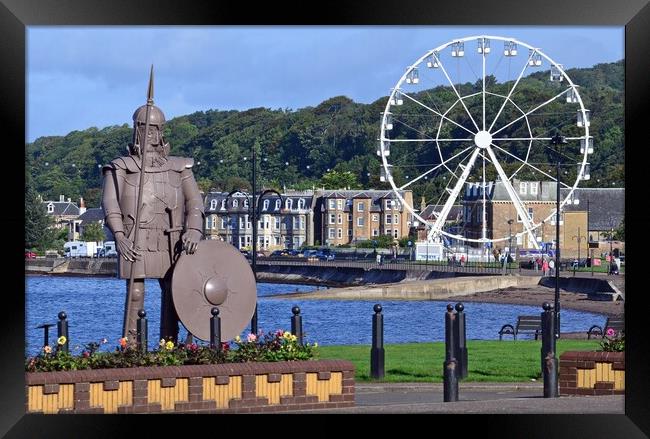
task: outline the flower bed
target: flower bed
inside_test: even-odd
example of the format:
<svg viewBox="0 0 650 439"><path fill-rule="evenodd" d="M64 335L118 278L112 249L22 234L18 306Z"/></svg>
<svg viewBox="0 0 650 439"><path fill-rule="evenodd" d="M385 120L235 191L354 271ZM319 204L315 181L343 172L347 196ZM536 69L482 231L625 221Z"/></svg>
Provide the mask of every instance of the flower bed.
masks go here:
<svg viewBox="0 0 650 439"><path fill-rule="evenodd" d="M591 352L577 351L564 352L560 357L560 365L559 382L561 395L600 395L625 394L625 331L617 331L612 328L606 328L606 331L600 343L600 351Z"/></svg>
<svg viewBox="0 0 650 439"><path fill-rule="evenodd" d="M45 346L39 355L26 359L26 412L31 413L150 413L158 412L199 413L277 411L354 406L354 366L351 362L334 360L320 361L312 359L318 344L299 343L295 335L279 330L271 333L249 334L245 340L236 337L232 345L223 342L220 350L194 343L175 345L172 341L160 340L158 350L143 352L125 338L119 339L119 344L113 352L99 352L99 348L108 341L87 343L79 355L70 354L66 349L68 340L64 337L58 338L56 347Z"/></svg>

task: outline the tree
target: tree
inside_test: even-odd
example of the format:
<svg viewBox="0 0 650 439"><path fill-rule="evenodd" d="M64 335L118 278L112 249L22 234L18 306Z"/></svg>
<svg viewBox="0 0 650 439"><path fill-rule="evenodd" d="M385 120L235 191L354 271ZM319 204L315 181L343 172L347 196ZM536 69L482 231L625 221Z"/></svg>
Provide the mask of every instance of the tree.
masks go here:
<svg viewBox="0 0 650 439"><path fill-rule="evenodd" d="M320 181L321 186L327 189L334 189L351 188L355 189L360 187L356 175L349 171L345 171L341 172L336 170L332 170L323 175Z"/></svg>
<svg viewBox="0 0 650 439"><path fill-rule="evenodd" d="M624 217L621 221L620 225L614 230L614 240L626 241L625 240L625 232Z"/></svg>
<svg viewBox="0 0 650 439"><path fill-rule="evenodd" d="M27 176L26 186L25 207L25 249L37 248L43 252L54 238L50 229L53 222L52 218L48 216L42 202L32 184L31 179Z"/></svg>
<svg viewBox="0 0 650 439"><path fill-rule="evenodd" d="M90 242L101 242L105 240L106 236L102 225L98 222L93 222L88 224L84 228L83 234L82 236L82 240Z"/></svg>

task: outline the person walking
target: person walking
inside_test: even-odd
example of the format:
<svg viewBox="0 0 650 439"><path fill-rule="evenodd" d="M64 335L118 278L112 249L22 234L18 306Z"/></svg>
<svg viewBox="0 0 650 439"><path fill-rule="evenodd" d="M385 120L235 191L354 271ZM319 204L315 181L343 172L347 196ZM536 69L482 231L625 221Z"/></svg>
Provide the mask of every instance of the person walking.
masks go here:
<svg viewBox="0 0 650 439"><path fill-rule="evenodd" d="M556 269L554 260L552 259L551 259L548 264L549 268L549 274L550 276L554 276L555 274L555 269Z"/></svg>
<svg viewBox="0 0 650 439"><path fill-rule="evenodd" d="M544 258L542 265L542 272L544 277L546 277L549 270L549 264L547 260L545 259Z"/></svg>

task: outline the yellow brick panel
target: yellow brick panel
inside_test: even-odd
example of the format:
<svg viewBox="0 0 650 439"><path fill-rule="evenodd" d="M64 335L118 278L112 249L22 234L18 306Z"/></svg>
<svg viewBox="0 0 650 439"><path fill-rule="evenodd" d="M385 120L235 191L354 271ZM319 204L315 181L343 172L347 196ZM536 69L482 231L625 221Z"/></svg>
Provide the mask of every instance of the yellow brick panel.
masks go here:
<svg viewBox="0 0 650 439"><path fill-rule="evenodd" d="M216 377L203 377L203 400L214 400L216 404L216 408L228 408L230 400L235 399L241 399L242 395L242 376L231 376L228 384L216 385Z"/></svg>
<svg viewBox="0 0 650 439"><path fill-rule="evenodd" d="M92 408L99 407L104 408L104 413L117 413L118 406L129 406L133 404L132 394L133 382L131 381L124 381L119 383L118 389L114 390L103 390L103 383L91 383L89 392L90 406Z"/></svg>
<svg viewBox="0 0 650 439"><path fill-rule="evenodd" d="M59 393L44 395L43 390L44 386L40 385L33 386L29 386L28 395L28 411L30 412L41 411L46 414L51 414L56 413L61 409L73 409L74 384L61 384L59 387Z"/></svg>
<svg viewBox="0 0 650 439"><path fill-rule="evenodd" d="M188 378L177 378L175 387L161 387L161 380L148 380L148 403L153 404L160 403L162 411L169 410L173 410L176 402L188 402L189 398L188 387Z"/></svg>
<svg viewBox="0 0 650 439"><path fill-rule="evenodd" d="M332 372L329 380L318 380L318 373L306 373L306 380L307 384L306 395L308 396L317 395L319 402L329 401L330 394L342 394L342 372Z"/></svg>
<svg viewBox="0 0 650 439"><path fill-rule="evenodd" d="M614 389L617 390L624 390L625 388L625 371L621 370L618 370L614 371L614 380L615 384Z"/></svg>
<svg viewBox="0 0 650 439"><path fill-rule="evenodd" d="M264 397L268 399L270 404L280 404L280 396L293 396L293 386L292 388L293 381L292 374L282 374L280 382L268 383L268 375L256 375L256 397Z"/></svg>

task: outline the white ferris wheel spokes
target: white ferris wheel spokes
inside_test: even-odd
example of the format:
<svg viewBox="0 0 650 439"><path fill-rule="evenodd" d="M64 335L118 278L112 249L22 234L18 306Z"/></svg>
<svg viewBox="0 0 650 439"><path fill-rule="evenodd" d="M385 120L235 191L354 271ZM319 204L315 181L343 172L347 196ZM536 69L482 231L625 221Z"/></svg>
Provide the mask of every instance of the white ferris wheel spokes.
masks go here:
<svg viewBox="0 0 650 439"><path fill-rule="evenodd" d="M561 207L570 201L580 180L589 178L588 154L593 152L593 140L589 135L589 110L585 109L578 90L563 68L539 49L512 38L481 35L453 40L430 50L408 67L392 90L382 117L378 154L382 161L382 180L389 182L398 199L417 221L427 225L429 242L439 242L443 236L471 243L491 243L513 239L525 239L528 245L538 248L538 229L557 214L554 208L538 218L531 215L529 204L537 199L523 189L526 181L549 181L566 189ZM487 224L491 214L489 201L499 187L503 200L510 203L519 228L512 236L501 236ZM549 169L549 146L552 136L560 130L569 142L561 153L565 162L575 163L576 168L558 178ZM416 188L426 194L434 208L431 218L425 218L404 200L400 191ZM463 233L449 228L447 222L451 209L460 202L465 207ZM550 81L542 82L540 78L544 66L550 70ZM503 42L503 52L497 48L497 42ZM535 186L535 196L542 187ZM522 187L514 187L515 179Z"/></svg>

